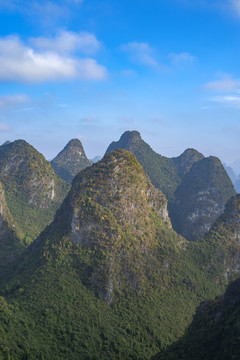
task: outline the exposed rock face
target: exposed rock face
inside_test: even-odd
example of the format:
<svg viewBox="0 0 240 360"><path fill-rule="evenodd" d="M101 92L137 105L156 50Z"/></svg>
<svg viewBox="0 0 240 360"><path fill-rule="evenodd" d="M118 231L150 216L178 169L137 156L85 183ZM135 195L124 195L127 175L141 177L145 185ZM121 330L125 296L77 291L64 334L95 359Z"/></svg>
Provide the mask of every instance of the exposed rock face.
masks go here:
<svg viewBox="0 0 240 360"><path fill-rule="evenodd" d="M14 221L15 230L20 239L27 237L29 241L36 237L44 228L48 224L52 221L55 212L64 198L68 190L69 186L55 174L51 166L42 155L24 140L18 140L0 147L0 180L3 186L2 190L4 194L8 211Z"/></svg>
<svg viewBox="0 0 240 360"><path fill-rule="evenodd" d="M63 204L55 221L52 225L56 228L56 222L69 230L68 236L72 243L88 251L92 251L96 259L92 259L92 266L86 284L111 304L114 292L126 286L138 290L141 285L151 274L151 264L157 261L157 233L161 237L161 229L172 231L167 209L167 201L164 195L154 187L133 154L124 150L117 150L104 156L103 160L80 172L74 179L71 190Z"/></svg>
<svg viewBox="0 0 240 360"><path fill-rule="evenodd" d="M88 160L84 151L81 141L77 139L72 139L56 157L52 160L51 164L56 174L58 174L61 178L70 183L71 183L73 179L78 173L78 172L87 167L92 165L92 161Z"/></svg>
<svg viewBox="0 0 240 360"><path fill-rule="evenodd" d="M84 188L92 194L91 200L97 202L104 210L113 214L116 212L119 221L126 226L130 225L134 227L134 231L138 233L137 224L143 221L139 215L143 215L146 210L146 221L149 215L149 210L152 209L157 213L168 226L171 226L167 210L167 202L165 196L158 190L154 188L148 178L144 173L141 166L137 162L133 156L127 152L118 150L111 155L106 156L99 166L94 166L89 170L88 174L85 172L80 174L73 183L72 192L75 194L83 193ZM77 228L73 224L80 223L75 219L79 219L79 214L77 216L75 207L73 214L72 228ZM84 221L84 231L92 231L93 223L88 224ZM79 206L78 213L83 214L83 209ZM91 191L89 187L91 183L93 184Z"/></svg>
<svg viewBox="0 0 240 360"><path fill-rule="evenodd" d="M175 205L172 213L173 221L176 231L189 240L195 240L202 237L210 228L218 217L223 213L226 202L236 193L231 182L219 159L212 157L208 157L194 164L189 172L185 176L177 189L175 194L176 196Z"/></svg>

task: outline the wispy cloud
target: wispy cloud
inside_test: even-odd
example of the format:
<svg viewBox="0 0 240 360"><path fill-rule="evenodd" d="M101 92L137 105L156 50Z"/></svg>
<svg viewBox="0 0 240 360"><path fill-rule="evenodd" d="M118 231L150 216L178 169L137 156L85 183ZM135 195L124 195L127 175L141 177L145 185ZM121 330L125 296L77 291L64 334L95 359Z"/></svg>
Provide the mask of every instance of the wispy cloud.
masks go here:
<svg viewBox="0 0 240 360"><path fill-rule="evenodd" d="M221 95L216 95L209 98L208 101L214 102L215 104L219 104L224 107L235 109L240 109L240 79L234 78L231 75L227 74L221 74L220 79L206 83L203 87L204 89L216 94L219 93L224 93Z"/></svg>
<svg viewBox="0 0 240 360"><path fill-rule="evenodd" d="M9 108L24 104L25 104L31 101L29 97L27 95L21 94L15 94L17 95L12 95L4 96L0 97L0 109L7 108Z"/></svg>
<svg viewBox="0 0 240 360"><path fill-rule="evenodd" d="M196 57L187 52L182 52L178 54L174 53L170 53L169 56L168 56L174 65L184 65L192 63L197 59Z"/></svg>
<svg viewBox="0 0 240 360"><path fill-rule="evenodd" d="M240 86L240 79L235 79L231 77L232 76L225 74L227 75L222 76L221 79L209 82L204 85L204 88L207 90L221 92L228 92L233 91L233 92L237 91Z"/></svg>
<svg viewBox="0 0 240 360"><path fill-rule="evenodd" d="M55 51L38 51L31 47L22 43L18 37L14 36L9 36L4 38L0 38L0 81L23 82L41 82L45 81L71 79L76 78L92 80L101 80L105 78L107 72L105 67L99 64L93 58L80 58L71 56ZM65 49L67 48L67 44L65 42ZM73 45L68 46L72 49Z"/></svg>
<svg viewBox="0 0 240 360"><path fill-rule="evenodd" d="M160 66L160 65L154 56L154 50L150 46L148 43L132 42L129 43L123 45L122 44L121 49L129 54L132 60L141 64L152 67L157 68Z"/></svg>
<svg viewBox="0 0 240 360"><path fill-rule="evenodd" d="M217 102L227 107L235 108L240 109L240 96L226 95L224 96L218 96L210 98L211 101Z"/></svg>
<svg viewBox="0 0 240 360"><path fill-rule="evenodd" d="M74 52L79 51L86 54L92 54L97 52L100 47L100 43L94 35L90 33L86 32L82 32L78 33L67 31L61 31L58 35L52 38L43 38L45 37L31 38L30 43L38 49L46 51L54 51L58 53L65 54L69 54Z"/></svg>
<svg viewBox="0 0 240 360"><path fill-rule="evenodd" d="M55 22L62 19L67 18L72 14L74 10L80 6L83 0L59 0L55 1L45 0L10 0L6 1L4 0L0 0L0 9L4 9L13 12L18 12L32 20L34 19L34 22L42 23L44 25L48 25L53 26Z"/></svg>
<svg viewBox="0 0 240 360"><path fill-rule="evenodd" d="M165 57L165 61L161 62L157 59L157 55L155 49L145 42L131 42L121 46L121 50L129 54L130 58L132 61L146 66L151 67L157 70L165 70L169 71L173 66L177 66L182 67L189 64L194 62L198 58L188 52L174 53L170 53ZM123 71L121 75L126 75ZM125 73L128 75L128 72Z"/></svg>

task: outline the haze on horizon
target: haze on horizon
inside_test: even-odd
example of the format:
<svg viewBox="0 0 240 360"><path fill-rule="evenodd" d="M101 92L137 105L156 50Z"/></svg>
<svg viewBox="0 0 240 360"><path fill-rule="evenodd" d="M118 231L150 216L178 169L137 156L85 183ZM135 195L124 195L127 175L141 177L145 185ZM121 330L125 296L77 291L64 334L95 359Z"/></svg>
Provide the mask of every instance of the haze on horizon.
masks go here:
<svg viewBox="0 0 240 360"><path fill-rule="evenodd" d="M0 0L0 142L22 138L34 146L49 159L53 158L71 138L80 138L89 158L104 154L110 142L118 140L124 130L138 130L144 139L157 152L166 156L177 156L187 148L195 148L206 156L214 154L229 164L240 157L240 127L239 123L240 103L239 45L240 21L240 0L230 0L196 1L185 0L158 1L152 0L138 0L115 2L108 0L69 0L49 1L11 0L7 2Z"/></svg>

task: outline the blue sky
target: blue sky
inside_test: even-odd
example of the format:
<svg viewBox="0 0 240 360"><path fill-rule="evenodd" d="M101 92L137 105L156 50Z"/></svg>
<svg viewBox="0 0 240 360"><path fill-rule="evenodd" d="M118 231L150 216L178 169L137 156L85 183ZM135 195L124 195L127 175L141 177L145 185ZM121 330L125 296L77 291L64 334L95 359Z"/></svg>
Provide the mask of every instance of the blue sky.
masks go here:
<svg viewBox="0 0 240 360"><path fill-rule="evenodd" d="M207 155L216 155L229 164L240 157L240 0L130 0L62 0L56 1L0 0L0 144L6 140L25 139L50 159L56 155L71 138L80 138L88 156L102 155L111 141L117 140L125 130L138 130L155 151L167 156L177 156L189 147L193 147Z"/></svg>

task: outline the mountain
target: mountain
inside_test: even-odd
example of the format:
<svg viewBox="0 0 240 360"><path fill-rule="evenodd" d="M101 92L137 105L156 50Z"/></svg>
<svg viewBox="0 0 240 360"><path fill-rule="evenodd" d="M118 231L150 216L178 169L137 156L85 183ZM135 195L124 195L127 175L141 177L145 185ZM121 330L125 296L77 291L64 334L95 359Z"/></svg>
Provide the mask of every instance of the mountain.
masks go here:
<svg viewBox="0 0 240 360"><path fill-rule="evenodd" d="M92 161L88 160L84 151L81 141L78 139L71 139L68 143L64 148L51 162L51 164L56 174L66 181L71 183L73 179L78 172L87 167L92 165Z"/></svg>
<svg viewBox="0 0 240 360"><path fill-rule="evenodd" d="M214 301L206 301L201 304L197 312L191 325L182 339L168 349L157 355L152 359L159 360L193 360L233 360L239 358L240 348L239 340L240 334L240 279L238 279L229 285L224 295L218 298Z"/></svg>
<svg viewBox="0 0 240 360"><path fill-rule="evenodd" d="M106 153L108 153L119 148L127 150L132 152L143 167L144 170L150 178L151 181L154 186L162 191L166 196L168 200L170 210L175 198L175 191L180 183L183 176L190 169L194 162L201 160L204 156L195 150L193 149L187 149L181 156L174 158L168 158L160 155L153 151L151 147L147 143L143 141L139 132L137 131L126 131L117 142L112 142L107 149Z"/></svg>
<svg viewBox="0 0 240 360"><path fill-rule="evenodd" d="M223 165L229 176L234 186L234 190L235 189L237 193L240 193L240 176L237 176L233 169L229 166L228 166L225 164L223 164Z"/></svg>
<svg viewBox="0 0 240 360"><path fill-rule="evenodd" d="M117 148L122 148L131 151L135 155L155 187L161 190L166 196L168 200L168 207L170 216L174 229L189 240L196 240L206 233L219 215L223 212L227 200L236 193L226 172L221 164L220 160L212 157L205 159L203 155L194 149L187 149L179 157L171 158L167 158L160 155L153 151L150 146L141 139L139 132L135 131L126 131L121 137L118 142L113 142L108 148L106 154Z"/></svg>
<svg viewBox="0 0 240 360"><path fill-rule="evenodd" d="M231 360L238 359L239 355L240 317L240 278L229 285L224 295L219 297L215 300L205 300L198 309L192 323L187 330L183 337L178 341L164 350L152 358L155 360L188 360L192 359L201 360ZM212 245L217 256L225 267L225 278L232 281L232 274L240 274L240 194L230 199L227 204L224 212L217 220L214 225L205 237L204 241ZM214 255L209 257L209 269L213 267ZM228 249L227 242L232 243L233 247ZM230 252L233 253L229 258Z"/></svg>
<svg viewBox="0 0 240 360"><path fill-rule="evenodd" d="M223 292L228 281L240 276L240 246L237 235L240 227L240 197L233 198L228 204L224 218L219 219L213 229L201 241L189 242L174 232L168 217L166 198L160 191L154 188L133 154L123 150L117 150L106 155L103 160L80 172L74 179L71 189L57 213L54 220L14 263L8 270L8 274L0 279L0 327L1 337L0 350L5 358L18 359L30 358L50 360L71 359L132 359L137 360L148 359L181 336L190 322L197 307L204 299L213 299Z"/></svg>
<svg viewBox="0 0 240 360"><path fill-rule="evenodd" d="M222 213L228 200L236 194L231 181L218 158L214 157L208 157L210 158L205 158L195 163L183 178L175 193L175 201L174 208L172 212L172 220L175 225L175 230L189 240L195 240L202 237L210 228L214 222Z"/></svg>
<svg viewBox="0 0 240 360"><path fill-rule="evenodd" d="M19 240L16 234L15 229L15 225L13 219L9 210L7 206L4 190L4 185L0 182L0 249L1 247L0 254L0 272L4 269L7 264L14 261L16 255L23 251L24 246Z"/></svg>
<svg viewBox="0 0 240 360"><path fill-rule="evenodd" d="M240 176L238 176L238 177L234 183L234 187L237 193L240 193Z"/></svg>
<svg viewBox="0 0 240 360"><path fill-rule="evenodd" d="M240 159L235 160L233 163L230 164L230 165L236 174L239 175L240 173Z"/></svg>
<svg viewBox="0 0 240 360"><path fill-rule="evenodd" d="M8 139L7 141L6 141L1 145L4 146L2 145L7 145L11 143Z"/></svg>
<svg viewBox="0 0 240 360"><path fill-rule="evenodd" d="M56 211L60 205L67 193L69 186L55 174L51 166L41 154L24 140L18 140L7 144L0 146L0 232L1 252L0 257L14 260L14 254L18 253L19 246L25 246L32 242L39 234L52 220Z"/></svg>
<svg viewBox="0 0 240 360"><path fill-rule="evenodd" d="M231 180L233 184L235 183L238 177L234 171L231 167L224 163L223 164L224 168L227 172L227 173Z"/></svg>
<svg viewBox="0 0 240 360"><path fill-rule="evenodd" d="M95 163L101 160L102 158L102 156L96 156L92 159L90 160L94 163Z"/></svg>

